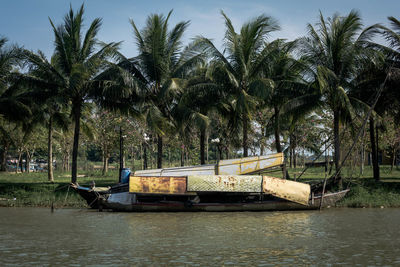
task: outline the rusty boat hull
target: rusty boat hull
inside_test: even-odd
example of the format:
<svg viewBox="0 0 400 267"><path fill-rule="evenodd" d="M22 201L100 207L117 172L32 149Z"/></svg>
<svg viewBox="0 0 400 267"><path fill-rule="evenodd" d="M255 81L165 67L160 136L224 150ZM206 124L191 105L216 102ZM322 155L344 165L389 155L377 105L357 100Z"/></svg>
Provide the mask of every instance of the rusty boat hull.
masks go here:
<svg viewBox="0 0 400 267"><path fill-rule="evenodd" d="M205 202L195 203L191 201L172 201L164 200L156 201L147 195L133 194L126 192L119 192L121 193L111 194L106 200L105 198L101 199L101 208L116 211L141 212L225 212L248 211L280 211L303 210L315 210L320 208L322 196L320 195L316 195L311 198L308 205L305 205L282 199L277 198L270 200L256 201L243 203L215 202ZM349 189L332 193L324 194L321 208L334 207L337 202L344 198ZM147 197L147 201L140 200L141 197Z"/></svg>

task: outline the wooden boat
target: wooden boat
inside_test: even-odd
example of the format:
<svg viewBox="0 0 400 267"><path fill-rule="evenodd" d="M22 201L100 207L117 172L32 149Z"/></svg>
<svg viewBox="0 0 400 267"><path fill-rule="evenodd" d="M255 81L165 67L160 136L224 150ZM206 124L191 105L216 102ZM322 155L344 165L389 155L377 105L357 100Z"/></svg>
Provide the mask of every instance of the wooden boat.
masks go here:
<svg viewBox="0 0 400 267"><path fill-rule="evenodd" d="M332 207L346 195L349 190L345 190L331 193L327 193L323 196L319 194L310 193L307 203L300 203L279 197L264 193L222 192L203 192L180 194L140 193L129 193L129 184L118 184L106 190L93 189L79 186L72 186L87 202L90 207L101 210L130 211L188 211L192 212L199 211L273 211L296 210L308 210L319 209L322 201L322 208Z"/></svg>
<svg viewBox="0 0 400 267"><path fill-rule="evenodd" d="M283 153L270 154L272 155L220 161L216 165L194 166L138 171L131 176L128 183L115 185L108 189L90 188L77 185L71 185L87 202L89 206L100 210L105 209L120 211L256 211L317 209L321 207L334 206L336 202L344 197L348 190L327 194L323 196L313 193L309 184L302 183L268 176L254 175L259 174L267 169L279 167L283 162Z"/></svg>

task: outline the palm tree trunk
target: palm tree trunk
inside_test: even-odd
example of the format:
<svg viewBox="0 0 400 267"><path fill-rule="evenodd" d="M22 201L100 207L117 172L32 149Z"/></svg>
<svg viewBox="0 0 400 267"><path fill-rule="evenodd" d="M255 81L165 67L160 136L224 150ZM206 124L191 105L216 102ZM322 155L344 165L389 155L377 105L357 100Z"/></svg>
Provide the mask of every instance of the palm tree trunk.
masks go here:
<svg viewBox="0 0 400 267"><path fill-rule="evenodd" d="M276 144L276 147L277 153L281 153L282 152L282 148L280 142L280 127L278 115L279 113L279 111L276 107L275 110L275 123L274 132ZM283 179L289 178L288 172L286 168L286 163L284 162L282 166Z"/></svg>
<svg viewBox="0 0 400 267"><path fill-rule="evenodd" d="M205 134L206 136L205 131L205 129L201 129L200 132L200 157L201 165L204 165L205 163Z"/></svg>
<svg viewBox="0 0 400 267"><path fill-rule="evenodd" d="M243 157L248 157L248 120L247 116L243 115L242 121L243 125L243 145L242 143L243 149Z"/></svg>
<svg viewBox="0 0 400 267"><path fill-rule="evenodd" d="M8 144L4 144L3 148L1 149L0 162L0 171L6 171L6 165L7 159L6 161L8 149Z"/></svg>
<svg viewBox="0 0 400 267"><path fill-rule="evenodd" d="M168 167L171 167L171 147L169 144L168 149Z"/></svg>
<svg viewBox="0 0 400 267"><path fill-rule="evenodd" d="M18 160L16 168L16 173L18 173L18 169L21 168L21 173L22 171L22 164L21 160L22 156L22 152L18 152Z"/></svg>
<svg viewBox="0 0 400 267"><path fill-rule="evenodd" d="M280 142L280 132L279 115L279 109L275 107L274 124L274 130L275 140L276 150L278 153L282 152L282 150Z"/></svg>
<svg viewBox="0 0 400 267"><path fill-rule="evenodd" d="M136 171L135 170L135 150L133 146L131 148L131 152L132 166L131 164L132 172Z"/></svg>
<svg viewBox="0 0 400 267"><path fill-rule="evenodd" d="M52 149L53 144L52 144L53 126L53 119L51 115L50 117L48 127L48 161L48 181L53 182L54 182L53 168L52 163L53 162Z"/></svg>
<svg viewBox="0 0 400 267"><path fill-rule="evenodd" d="M264 126L261 126L261 131L260 146L260 156L263 155L264 155L265 146L264 145L264 130L265 132Z"/></svg>
<svg viewBox="0 0 400 267"><path fill-rule="evenodd" d="M206 139L205 137L206 141L206 161L208 165L209 162L209 142L208 137L209 135L207 131L206 135Z"/></svg>
<svg viewBox="0 0 400 267"><path fill-rule="evenodd" d="M30 163L31 155L28 149L27 148L25 153L26 157L25 166L25 171L28 173L30 173Z"/></svg>
<svg viewBox="0 0 400 267"><path fill-rule="evenodd" d="M157 140L157 168L161 169L162 168L162 164L163 148L163 142L162 137L159 133Z"/></svg>
<svg viewBox="0 0 400 267"><path fill-rule="evenodd" d="M290 159L289 167L292 168L293 166L293 147L292 149L293 145L293 137L291 134L290 138L289 151L289 161Z"/></svg>
<svg viewBox="0 0 400 267"><path fill-rule="evenodd" d="M72 161L72 166L71 181L72 183L76 183L77 179L77 163L79 144L80 127L81 107L81 102L77 102L73 104L73 117L75 121L74 138L73 142Z"/></svg>
<svg viewBox="0 0 400 267"><path fill-rule="evenodd" d="M397 152L396 148L393 148L392 151L391 160L391 164L390 173L392 173L395 163L396 159L396 152Z"/></svg>
<svg viewBox="0 0 400 267"><path fill-rule="evenodd" d="M371 116L370 118L370 140L372 152L372 158L373 172L373 176L376 181L380 181L379 172L378 157L376 144L375 135L375 125L374 120Z"/></svg>
<svg viewBox="0 0 400 267"><path fill-rule="evenodd" d="M334 149L335 167L336 171L338 171L340 167L340 143L339 122L339 118L340 112L338 111L334 111ZM340 173L338 173L337 176L339 179L340 181Z"/></svg>
<svg viewBox="0 0 400 267"><path fill-rule="evenodd" d="M105 156L104 165L104 172L107 173L108 173L109 165L109 156L107 155Z"/></svg>
<svg viewBox="0 0 400 267"><path fill-rule="evenodd" d="M108 151L108 147L106 143L104 143L103 148L103 164L102 175L104 176L108 171L108 162L109 158Z"/></svg>
<svg viewBox="0 0 400 267"><path fill-rule="evenodd" d="M181 165L183 168L185 160L184 155L184 150L185 146L183 144L181 147Z"/></svg>
<svg viewBox="0 0 400 267"><path fill-rule="evenodd" d="M142 147L143 145L143 170L146 170L148 166L147 159L147 145L144 141Z"/></svg>
<svg viewBox="0 0 400 267"><path fill-rule="evenodd" d="M360 155L360 176L362 176L364 172L364 168L365 156L365 150L364 145L362 145Z"/></svg>
<svg viewBox="0 0 400 267"><path fill-rule="evenodd" d="M379 129L376 125L375 130L376 134L375 138L376 146L376 164L378 176L377 174L377 180L380 180L380 175L379 158Z"/></svg>
<svg viewBox="0 0 400 267"><path fill-rule="evenodd" d="M26 153L27 153L27 157L26 168L28 173L30 173L30 162L35 152L35 150L34 148L31 152L27 150Z"/></svg>

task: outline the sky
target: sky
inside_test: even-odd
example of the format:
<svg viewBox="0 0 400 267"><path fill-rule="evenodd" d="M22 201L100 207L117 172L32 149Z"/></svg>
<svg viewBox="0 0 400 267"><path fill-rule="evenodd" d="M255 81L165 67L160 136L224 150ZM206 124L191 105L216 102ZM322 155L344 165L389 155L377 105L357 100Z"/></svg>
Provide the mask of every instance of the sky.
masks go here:
<svg viewBox="0 0 400 267"><path fill-rule="evenodd" d="M308 23L315 24L318 20L320 10L325 17L331 16L336 12L342 15L349 13L352 9L359 11L365 26L380 23L387 26L387 16L394 16L400 19L400 0L394 0L328 0L282 0L278 1L246 0L172 0L168 1L116 0L73 0L69 1L59 0L14 0L10 1L3 1L0 8L0 36L8 38L10 44L17 44L34 51L41 50L49 57L53 53L54 45L54 36L49 21L49 17L57 25L61 24L64 16L69 10L70 4L76 11L83 2L85 6L85 26L89 25L94 18L101 17L103 23L97 39L106 42L122 41L121 52L127 57L137 56L137 52L132 29L128 19L133 19L139 29L143 28L148 15L156 13L166 14L172 9L174 9L169 23L170 27L181 21L190 21L190 25L185 33L184 40L186 44L195 36L202 35L213 40L217 47L221 49L224 33L224 21L219 11L224 11L232 21L238 32L241 25L250 19L263 14L270 16L277 20L282 30L271 35L270 39L283 38L290 40L306 35L306 27Z"/></svg>

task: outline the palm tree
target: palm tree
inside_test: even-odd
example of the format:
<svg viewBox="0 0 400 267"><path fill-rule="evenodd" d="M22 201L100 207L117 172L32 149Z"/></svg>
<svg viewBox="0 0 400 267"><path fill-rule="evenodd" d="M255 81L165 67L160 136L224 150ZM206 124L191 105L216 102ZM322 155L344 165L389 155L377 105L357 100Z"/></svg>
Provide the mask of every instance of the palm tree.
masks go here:
<svg viewBox="0 0 400 267"><path fill-rule="evenodd" d="M25 88L16 88L12 83L12 78L15 73L14 69L20 62L20 53L21 49L15 46L7 46L6 44L8 40L4 37L0 39L0 118L6 125L10 121L23 121L24 119L32 114L29 105L30 100L24 96L26 92ZM9 135L10 133L3 125L3 123L0 123L0 136L2 136L2 145L0 157L0 171L6 171L6 156L9 148L12 143Z"/></svg>
<svg viewBox="0 0 400 267"><path fill-rule="evenodd" d="M278 153L283 151L281 145L280 139L281 131L281 122L294 112L297 116L301 107L303 108L303 112L306 112L314 107L310 101L304 104L305 96L309 96L308 100L312 99L310 95L310 88L307 82L303 77L307 69L305 64L300 60L296 60L291 54L296 47L296 42L288 42L286 43L282 40L278 39L268 44L267 47L270 50L268 63L263 71L263 76L271 82L273 90L265 98L264 96L262 105L268 107L272 110L272 117L270 121L273 123L275 142L275 148ZM299 99L300 97L303 101L300 103ZM304 110L305 106L309 110Z"/></svg>
<svg viewBox="0 0 400 267"><path fill-rule="evenodd" d="M340 125L350 120L353 116L353 108L348 93L350 82L356 74L355 71L359 60L363 53L363 44L369 40L375 32L376 25L371 26L363 30L360 16L356 11L352 10L347 16L341 16L335 13L331 18L325 19L321 12L319 23L315 27L308 23L308 36L302 39L302 53L305 58L311 65L322 97L321 100L333 112L334 122L333 133L334 131L334 158L336 170L339 170L340 158Z"/></svg>
<svg viewBox="0 0 400 267"><path fill-rule="evenodd" d="M21 61L21 49L15 46L11 47L7 47L6 44L8 40L5 38L0 38L0 116L2 116L9 120L17 121L21 121L25 117L31 114L27 100L24 94L26 92L25 88L17 88L12 85L13 76L18 72L14 71L14 70Z"/></svg>
<svg viewBox="0 0 400 267"><path fill-rule="evenodd" d="M64 85L63 77L60 75L61 71L56 63L56 56L53 56L50 62L46 59L45 55L39 50L37 54L26 50L24 54L30 69L28 73L18 75L17 85L25 86L29 87L30 90L28 94L30 98L35 99L36 103L39 107L37 109L42 117L42 121L48 129L48 159L48 179L50 182L54 182L53 167L52 163L53 161L53 132L56 125L66 130L68 127L70 122L67 115L70 111L68 109L68 99L63 95Z"/></svg>
<svg viewBox="0 0 400 267"><path fill-rule="evenodd" d="M181 133L189 132L189 130L195 128L199 130L200 144L200 163L201 165L205 164L205 149L206 133L210 123L209 113L214 110L217 112L220 108L221 101L223 93L217 83L215 83L208 77L207 73L209 69L209 64L203 63L197 66L190 74L191 78L187 82L185 86L185 90L180 98L180 101L177 107L174 111L174 117L176 121L180 122L184 129L180 131Z"/></svg>
<svg viewBox="0 0 400 267"><path fill-rule="evenodd" d="M380 177L380 173L378 161L378 131L384 123L380 117L387 113L394 117L395 119L400 120L399 111L399 93L398 88L400 81L398 74L400 66L400 21L393 17L388 17L393 30L389 28L379 25L378 27L390 46L373 43L369 44L373 49L358 67L358 74L354 80L351 95L361 100L365 103L370 104L373 102L373 98L384 81L385 81L384 88L376 105L372 114L369 119L369 130L372 156L373 174L375 180L379 181Z"/></svg>
<svg viewBox="0 0 400 267"><path fill-rule="evenodd" d="M64 18L64 23L57 28L50 18L50 22L55 36L55 51L51 64L41 57L29 52L27 58L37 71L43 74L39 77L27 77L25 80L25 86L32 87L41 88L53 94L57 94L62 98L64 103L71 103L71 116L74 122L74 132L72 158L72 175L71 182L75 183L77 179L77 160L79 145L79 139L81 124L82 108L86 102L95 102L101 105L111 108L119 108L126 104L124 101L130 97L133 84L128 74L119 66L108 61L112 57L118 56L117 51L118 43L101 44L100 48L96 50L100 43L97 41L96 37L101 25L101 18L95 18L89 27L82 40L82 33L84 6L83 4L78 11L74 12L71 7L69 12ZM121 84L121 79L116 79L109 74L121 73L123 84Z"/></svg>
<svg viewBox="0 0 400 267"><path fill-rule="evenodd" d="M193 53L189 46L182 51L182 37L189 24L188 21L178 23L169 32L168 27L168 22L172 11L170 11L166 17L161 14L156 14L150 15L147 19L146 26L140 31L132 19L130 22L134 31L136 41L139 51L139 56L137 57L138 65L144 79L140 82L147 90L146 94L145 105L146 120L149 127L157 136L157 167L162 168L162 161L163 137L167 129L172 127L172 121L171 112L173 105L177 104L176 95L183 87L183 83L182 79L185 78L187 71L201 59L203 55Z"/></svg>
<svg viewBox="0 0 400 267"><path fill-rule="evenodd" d="M249 121L257 101L256 96L263 96L267 95L271 88L270 80L261 78L260 74L268 62L268 55L265 40L271 32L279 29L277 22L270 17L265 15L261 15L242 25L240 33L236 33L232 23L225 13L220 11L225 20L225 24L226 28L224 40L224 50L227 54L225 55L219 51L209 39L202 37L197 37L197 45L207 50L214 60L213 65L215 71L212 75L214 80L226 89L226 100L231 107L233 112L231 125L242 124L242 136L243 156L248 156L248 141Z"/></svg>

